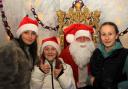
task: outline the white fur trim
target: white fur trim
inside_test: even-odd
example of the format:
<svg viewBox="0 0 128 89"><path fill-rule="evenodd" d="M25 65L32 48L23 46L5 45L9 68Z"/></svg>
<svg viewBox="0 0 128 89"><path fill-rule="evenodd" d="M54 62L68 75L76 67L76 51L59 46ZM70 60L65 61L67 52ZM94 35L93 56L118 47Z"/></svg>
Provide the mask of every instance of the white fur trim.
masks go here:
<svg viewBox="0 0 128 89"><path fill-rule="evenodd" d="M44 42L42 46L40 51L41 53L42 54L44 47L50 45L56 48L56 49L58 53L59 56L61 49L60 51L60 46L56 43L52 41L46 41L48 42Z"/></svg>
<svg viewBox="0 0 128 89"><path fill-rule="evenodd" d="M88 76L87 66L83 67L85 68L79 68L78 70L78 74L79 82L77 84L78 88L81 87L87 86L87 82Z"/></svg>
<svg viewBox="0 0 128 89"><path fill-rule="evenodd" d="M80 30L76 32L75 35L75 39L76 39L81 36L85 36L91 39L91 35L89 31L87 30Z"/></svg>
<svg viewBox="0 0 128 89"><path fill-rule="evenodd" d="M22 33L28 30L30 30L36 32L37 35L38 33L38 27L36 25L32 24L24 24L26 25L22 25L16 32L16 37L19 38Z"/></svg>
<svg viewBox="0 0 128 89"><path fill-rule="evenodd" d="M70 43L74 41L74 35L72 34L68 34L66 37L66 41Z"/></svg>

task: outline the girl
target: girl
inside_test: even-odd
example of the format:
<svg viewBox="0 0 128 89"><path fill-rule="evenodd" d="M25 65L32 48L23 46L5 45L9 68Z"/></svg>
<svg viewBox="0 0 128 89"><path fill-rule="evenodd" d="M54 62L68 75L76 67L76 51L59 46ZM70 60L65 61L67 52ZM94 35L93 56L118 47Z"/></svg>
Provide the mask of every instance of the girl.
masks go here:
<svg viewBox="0 0 128 89"><path fill-rule="evenodd" d="M12 40L7 44L1 47L0 48L0 89L30 89L30 82L31 72L35 63L37 56L37 36L38 30L37 25L38 25L36 20L32 20L32 19L26 16L27 17L24 17L20 24L18 29L16 33L16 37L18 38Z"/></svg>
<svg viewBox="0 0 128 89"><path fill-rule="evenodd" d="M117 87L118 83L124 80L126 80L126 75L128 72L128 71L125 67L128 66L128 63L124 63L128 60L128 50L122 47L121 43L120 42L118 37L119 33L118 29L116 25L117 24L115 24L111 22L106 22L102 24L99 31L99 34L101 42L99 46L94 52L91 58L90 64L91 68L91 72L93 77L94 82L93 83L94 89L117 89ZM123 65L125 64L125 66Z"/></svg>
<svg viewBox="0 0 128 89"><path fill-rule="evenodd" d="M68 66L70 65L64 63L62 59L58 58L58 57L60 53L60 48L57 41L56 37L52 37L44 39L42 45L41 50L41 54L40 61L39 65L35 66L32 75L31 85L32 89L76 89L75 87L75 83L73 77L71 66Z"/></svg>

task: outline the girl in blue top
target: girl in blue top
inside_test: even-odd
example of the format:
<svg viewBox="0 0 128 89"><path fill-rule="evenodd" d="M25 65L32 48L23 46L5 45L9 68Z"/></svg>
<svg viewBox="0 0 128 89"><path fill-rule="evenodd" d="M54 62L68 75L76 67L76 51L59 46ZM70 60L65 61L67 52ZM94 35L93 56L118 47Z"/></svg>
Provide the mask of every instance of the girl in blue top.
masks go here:
<svg viewBox="0 0 128 89"><path fill-rule="evenodd" d="M123 84L119 82L125 81L127 78L125 77L128 77L128 69L126 68L128 65L128 49L123 48L120 41L119 40L119 32L117 26L112 22L106 22L102 24L99 31L100 41L101 41L98 48L94 51L92 57L91 56L90 66L92 75L93 85L94 89L118 89L118 87L121 87L123 86ZM120 83L119 86L118 85L118 83ZM124 88L119 88L122 89Z"/></svg>

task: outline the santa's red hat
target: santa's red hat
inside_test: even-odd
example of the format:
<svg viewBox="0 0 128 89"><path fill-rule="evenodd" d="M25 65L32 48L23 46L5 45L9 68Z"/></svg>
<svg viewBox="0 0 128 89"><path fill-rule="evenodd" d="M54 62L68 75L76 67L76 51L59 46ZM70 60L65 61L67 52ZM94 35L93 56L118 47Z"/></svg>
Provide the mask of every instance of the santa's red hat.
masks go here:
<svg viewBox="0 0 128 89"><path fill-rule="evenodd" d="M41 53L41 55L44 49L44 47L49 45L54 47L54 49L55 47L58 53L59 56L60 52L60 47L57 39L54 35L53 37L46 38L42 40Z"/></svg>
<svg viewBox="0 0 128 89"><path fill-rule="evenodd" d="M37 35L38 33L38 22L37 21L32 19L27 16L25 16L20 23L18 28L16 32L16 37L19 38L22 33L28 30L34 31Z"/></svg>
<svg viewBox="0 0 128 89"><path fill-rule="evenodd" d="M64 34L66 37L66 41L70 43L72 42L77 38L81 36L85 36L91 39L93 38L91 36L94 31L92 27L87 25L78 23L79 24L73 24L68 27L64 29Z"/></svg>

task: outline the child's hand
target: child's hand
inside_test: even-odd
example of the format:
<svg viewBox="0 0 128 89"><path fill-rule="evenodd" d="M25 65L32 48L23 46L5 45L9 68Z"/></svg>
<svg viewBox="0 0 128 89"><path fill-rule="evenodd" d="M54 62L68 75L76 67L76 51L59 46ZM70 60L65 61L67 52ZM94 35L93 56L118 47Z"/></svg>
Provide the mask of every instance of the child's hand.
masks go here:
<svg viewBox="0 0 128 89"><path fill-rule="evenodd" d="M41 63L40 68L43 72L47 74L48 73L50 72L50 65L48 64L42 64Z"/></svg>
<svg viewBox="0 0 128 89"><path fill-rule="evenodd" d="M61 66L57 69L54 69L53 74L54 72L54 77L57 78L59 76L63 69L62 65L59 65Z"/></svg>

